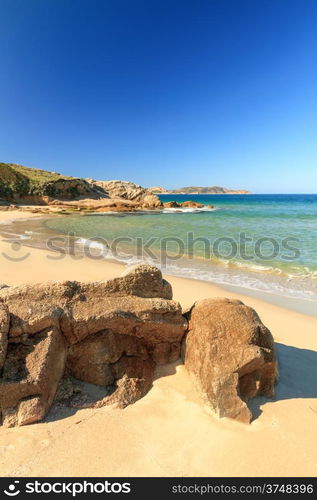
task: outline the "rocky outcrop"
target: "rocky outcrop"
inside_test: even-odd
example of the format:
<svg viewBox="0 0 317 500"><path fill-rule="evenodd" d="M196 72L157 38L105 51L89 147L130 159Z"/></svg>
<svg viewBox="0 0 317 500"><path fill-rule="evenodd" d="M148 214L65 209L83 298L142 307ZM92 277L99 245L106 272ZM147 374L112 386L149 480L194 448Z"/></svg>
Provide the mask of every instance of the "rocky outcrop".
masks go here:
<svg viewBox="0 0 317 500"><path fill-rule="evenodd" d="M121 277L105 282L84 283L67 281L14 286L0 290L0 349L3 368L0 383L0 405L4 425L22 425L42 419L52 402L60 379L66 373L81 381L108 387L113 393L103 400L101 404L113 404L122 407L144 395L151 385L156 364L166 363L179 356L180 344L186 328L186 323L179 304L173 301L171 287L162 277L160 271L152 266L140 265L131 269Z"/></svg>
<svg viewBox="0 0 317 500"><path fill-rule="evenodd" d="M144 264L140 264L127 268L121 277L115 278L106 282L106 291L112 295L134 295L145 298L152 297L158 297L168 299L172 299L173 294L171 284L162 278L162 273L158 268Z"/></svg>
<svg viewBox="0 0 317 500"><path fill-rule="evenodd" d="M108 193L110 197L115 198L122 198L128 200L139 202L142 200L147 193L147 190L141 186L131 182L126 181L114 180L110 181L92 181L92 185L93 184L101 188Z"/></svg>
<svg viewBox="0 0 317 500"><path fill-rule="evenodd" d="M71 401L75 407L91 406L98 407L109 404L123 408L145 395L152 385L155 367L179 359L181 349L186 368L193 376L206 401L220 415L249 423L251 415L245 401L257 395L273 396L277 367L272 336L254 311L241 302L227 299L208 299L198 302L184 316L179 304L172 300L172 290L157 268L143 264L129 269L122 276L108 281L82 283L77 281L51 282L0 288L0 409L3 424L7 426L24 425L41 420L46 414L54 399ZM94 384L106 390L98 399L87 401L85 397L80 397L75 385L82 383Z"/></svg>
<svg viewBox="0 0 317 500"><path fill-rule="evenodd" d="M135 295L125 295L121 292L112 294L106 283L100 282L86 284L77 282L51 282L19 286L0 291L0 297L9 308L11 317L9 338L19 337L23 335L33 335L49 327L59 327L69 344L73 344L99 331L109 328L121 334L126 334L133 329L133 335L140 338L144 337L149 341L153 342L178 341L183 331L183 321L179 304L171 300L155 297L149 298L139 297Z"/></svg>
<svg viewBox="0 0 317 500"><path fill-rule="evenodd" d="M162 203L158 197L159 196L157 196L153 194L146 194L142 200L141 201L141 207L145 209L151 209L156 208L154 209L160 208L163 206Z"/></svg>
<svg viewBox="0 0 317 500"><path fill-rule="evenodd" d="M110 181L92 181L92 184L100 188L108 194L110 198L115 199L129 200L129 201L133 202L142 208L157 208L162 206L162 204L157 196L148 190L139 185L135 184L131 182L116 180Z"/></svg>
<svg viewBox="0 0 317 500"><path fill-rule="evenodd" d="M252 415L246 404L247 400L257 395L273 397L274 393L274 386L277 376L277 363L275 354L273 338L270 332L263 324L254 310L237 300L221 299L206 299L196 303L187 315L189 324L187 336L183 344L183 357L186 368L192 375L206 401L220 417L229 417L244 422L250 422Z"/></svg>
<svg viewBox="0 0 317 500"><path fill-rule="evenodd" d="M194 202L194 201L189 200L184 202L179 203L175 201L165 202L163 203L163 207L166 208L195 208L200 209L205 207L205 205L198 202ZM209 205L206 207L210 209L214 208L213 205Z"/></svg>
<svg viewBox="0 0 317 500"><path fill-rule="evenodd" d="M181 208L181 204L175 201L170 201L168 202L163 202L163 207L166 208Z"/></svg>

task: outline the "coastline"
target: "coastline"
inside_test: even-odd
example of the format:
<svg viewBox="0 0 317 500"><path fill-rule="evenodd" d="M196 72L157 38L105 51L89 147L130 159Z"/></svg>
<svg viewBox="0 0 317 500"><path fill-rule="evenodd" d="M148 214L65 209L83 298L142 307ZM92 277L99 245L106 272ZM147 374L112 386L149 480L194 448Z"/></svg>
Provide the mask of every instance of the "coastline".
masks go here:
<svg viewBox="0 0 317 500"><path fill-rule="evenodd" d="M280 367L280 377L275 400L259 399L250 403L255 410L256 418L249 427L226 419L219 420L206 409L183 366L177 363L160 368L152 389L143 399L121 411L107 407L99 409L61 410L56 414L52 413L44 422L25 427L9 429L0 428L0 475L7 476L198 476L315 476L317 471L316 463L317 437L313 431L317 416L317 390L314 382L317 376L317 319L267 302L262 299L227 290L212 283L166 275L172 285L175 299L181 302L185 310L197 300L208 297L224 296L238 298L255 309L264 323L271 331L275 339ZM1 282L9 285L47 280L105 280L120 275L126 266L109 260L103 262L86 258L78 260L69 254L60 260L49 259L46 252L40 249L25 247L31 256L20 262L6 259L2 254L10 249L7 242L0 241ZM0 221L24 218L17 212L0 213ZM157 429L164 429L162 436ZM29 217L39 217L36 213ZM170 453L171 447L176 453Z"/></svg>
<svg viewBox="0 0 317 500"><path fill-rule="evenodd" d="M299 289L294 290L286 288L284 282L276 275L253 270L247 266L243 269L237 264L230 267L220 262L213 262L209 267L197 256L194 261L182 257L180 264L176 266L173 262L166 262L167 266L163 265L160 269L169 280L180 279L195 283L204 283L218 288L219 295L230 294L261 300L270 304L310 316L317 317L317 302L315 296L310 298L307 291L302 297ZM75 227L80 222L82 215L77 214L73 217L66 217L62 214L41 214L29 212L0 211L0 230L2 225L3 241L9 251L1 250L1 254L6 254L14 262L19 262L20 258L36 249L43 251L47 257L46 262L62 261L54 253L46 249L45 241L49 238L62 237L68 233L54 229L54 220L72 221L71 228ZM94 261L104 266L108 264L114 266L118 265L117 275L127 266L141 261L134 253L133 247L122 250L124 255L127 250L127 257L116 255L108 248L104 258L85 259L89 265ZM87 239L79 234L63 243L66 253L70 254L75 252L77 256L69 255L71 259L83 258L84 246L88 242L92 242L92 249L97 248L97 255L102 249L102 245L98 240L94 243L95 236ZM12 240L18 241L18 249L9 246ZM123 224L122 228L122 234L128 234L129 228ZM152 215L153 211L142 211L138 215ZM96 213L89 216L109 216L108 211L104 214ZM151 264L159 266L160 262L153 260ZM75 234L75 230L71 229L69 235ZM29 227L27 223L28 219L32 220ZM53 229L49 226L53 220ZM116 215L122 217L119 211ZM122 223L128 220L124 218ZM111 272L108 268L106 273ZM127 219L130 215L126 214ZM11 226L11 222L15 224Z"/></svg>

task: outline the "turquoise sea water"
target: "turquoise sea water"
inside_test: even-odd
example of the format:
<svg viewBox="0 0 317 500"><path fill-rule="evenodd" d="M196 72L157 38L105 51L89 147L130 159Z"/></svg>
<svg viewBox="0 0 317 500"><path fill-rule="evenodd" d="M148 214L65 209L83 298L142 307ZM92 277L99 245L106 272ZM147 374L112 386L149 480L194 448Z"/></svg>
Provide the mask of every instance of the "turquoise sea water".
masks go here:
<svg viewBox="0 0 317 500"><path fill-rule="evenodd" d="M29 220L26 238L33 238L32 234L68 234L76 248L97 258L109 258L131 263L145 260L159 266L167 273L230 285L236 285L286 296L317 301L317 195L161 195L162 201L197 201L205 205L203 210L188 209L184 211L174 209L151 213L135 214L110 213L85 216L70 216L51 218L44 221ZM209 204L214 205L214 209L207 208Z"/></svg>
<svg viewBox="0 0 317 500"><path fill-rule="evenodd" d="M103 251L105 257L114 258L131 263L140 260L147 260L153 262L164 270L178 275L270 291L291 296L312 299L317 299L317 195L161 195L162 201L184 201L188 199L202 203L205 207L202 211L189 209L182 211L174 209L152 214L105 214L81 217L72 216L47 220L45 224L51 230L64 233L74 233L76 244L88 247L97 253ZM210 204L214 205L214 209L206 208ZM121 236L127 239L120 241Z"/></svg>

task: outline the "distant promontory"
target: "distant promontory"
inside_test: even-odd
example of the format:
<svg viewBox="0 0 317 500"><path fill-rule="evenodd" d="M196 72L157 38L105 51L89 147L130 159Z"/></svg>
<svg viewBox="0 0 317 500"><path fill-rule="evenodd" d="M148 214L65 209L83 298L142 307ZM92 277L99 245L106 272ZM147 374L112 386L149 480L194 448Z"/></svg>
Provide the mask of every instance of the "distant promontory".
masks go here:
<svg viewBox="0 0 317 500"><path fill-rule="evenodd" d="M189 187L184 187L172 190L168 190L162 187L150 187L148 190L154 194L251 194L251 192L247 190L242 189L236 190L218 186L207 186L203 187L193 186L187 186Z"/></svg>

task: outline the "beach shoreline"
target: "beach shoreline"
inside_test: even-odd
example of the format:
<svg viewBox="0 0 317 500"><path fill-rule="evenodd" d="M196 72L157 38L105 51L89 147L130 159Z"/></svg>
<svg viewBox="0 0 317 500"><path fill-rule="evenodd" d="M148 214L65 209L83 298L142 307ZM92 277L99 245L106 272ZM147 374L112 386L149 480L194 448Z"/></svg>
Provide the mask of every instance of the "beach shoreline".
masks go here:
<svg viewBox="0 0 317 500"><path fill-rule="evenodd" d="M10 429L0 428L0 475L5 476L151 476L315 476L317 471L317 435L312 431L316 424L317 404L317 390L314 382L317 377L317 318L275 305L258 298L227 290L212 283L166 275L173 288L174 299L180 301L184 311L199 299L219 296L239 299L255 309L264 323L272 332L276 345L280 369L280 377L274 400L263 399L250 401L256 418L249 426L225 419L218 419L205 407L183 365L179 362L159 368L153 387L145 397L123 410L116 410L109 407L74 411L65 409L50 413L43 423ZM87 259L77 260L68 255L59 260L50 259L45 251L36 248L22 247L30 254L27 259L18 262L4 257L9 251L9 243L0 240L1 282L11 286L16 284L55 280L97 281L110 279L121 274L126 267L116 262ZM16 220L22 214L3 212L0 216L0 221ZM11 250L11 258L16 254Z"/></svg>
<svg viewBox="0 0 317 500"><path fill-rule="evenodd" d="M213 278L212 274L210 279L204 279L196 268L197 276L192 276L188 273L189 267L193 264L193 260L186 260L176 267L171 260L172 265L160 266L160 260L148 262L161 268L162 272L169 280L180 279L211 285L219 288L219 295L232 294L261 300L270 304L310 316L317 317L317 300L296 296L292 297L286 290L280 291L274 287L273 281L270 288L270 278L267 276L267 290L248 285L248 280L244 283L238 284L234 281L230 282L230 274L227 268L218 263L212 265L213 273L217 272ZM5 247L1 251L1 256L7 255L14 262L19 262L23 255L27 255L34 250L44 251L48 262L56 260L61 261L67 256L55 255L47 247L47 240L52 237L63 237L67 234L58 232L46 226L35 227L35 231L39 230L41 234L38 241L29 240L30 231L26 221L31 220L38 222L45 220L60 219L65 215L29 213L24 215L16 211L0 211L0 236L4 236L1 230L7 224L15 223L12 227L12 235L8 232L2 239ZM88 262L100 262L104 267L108 265L114 267L118 265L117 273L121 273L128 266L140 262L140 259L113 255L111 251L103 258L98 256L100 243L96 242L97 253L96 257L88 258L85 247L86 243L89 255L95 246L94 238L88 239L67 235L72 241L75 248L65 249L69 259L77 260L81 258ZM216 277L220 270L228 275L223 281ZM18 251L12 250L12 241L18 241L19 247ZM241 271L242 276L248 276L248 271ZM78 249L78 243L82 239L82 249ZM111 273L111 269L107 269L106 274ZM5 251L6 246L10 251ZM80 218L84 216L75 215ZM16 223L21 223L18 227Z"/></svg>

